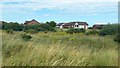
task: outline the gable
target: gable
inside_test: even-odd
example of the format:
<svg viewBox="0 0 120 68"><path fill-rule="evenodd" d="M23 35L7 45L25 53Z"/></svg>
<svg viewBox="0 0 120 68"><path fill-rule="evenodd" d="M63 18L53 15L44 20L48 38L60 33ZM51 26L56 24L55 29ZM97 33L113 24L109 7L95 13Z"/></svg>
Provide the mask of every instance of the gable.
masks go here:
<svg viewBox="0 0 120 68"><path fill-rule="evenodd" d="M37 21L33 19L34 20L29 21L25 21L25 23L23 24L30 25L35 24L39 24L39 22L37 22Z"/></svg>

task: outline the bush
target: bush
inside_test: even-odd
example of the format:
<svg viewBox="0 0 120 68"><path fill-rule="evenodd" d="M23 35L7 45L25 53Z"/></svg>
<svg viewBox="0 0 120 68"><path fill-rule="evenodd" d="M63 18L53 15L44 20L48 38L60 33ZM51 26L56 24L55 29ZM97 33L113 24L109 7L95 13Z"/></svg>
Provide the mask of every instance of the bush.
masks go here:
<svg viewBox="0 0 120 68"><path fill-rule="evenodd" d="M94 30L87 32L86 35L94 35L100 33L98 31Z"/></svg>
<svg viewBox="0 0 120 68"><path fill-rule="evenodd" d="M100 30L99 34L102 36L109 35L113 35L118 33L118 29L120 29L120 27L117 27L120 25L116 24L109 24L107 25Z"/></svg>
<svg viewBox="0 0 120 68"><path fill-rule="evenodd" d="M51 22L46 22L46 24L47 24L51 27L55 27L56 25L57 24L53 21L49 21Z"/></svg>
<svg viewBox="0 0 120 68"><path fill-rule="evenodd" d="M23 40L28 41L30 41L32 37L32 36L25 34L23 34L21 35Z"/></svg>
<svg viewBox="0 0 120 68"><path fill-rule="evenodd" d="M7 32L5 33L9 34L13 34L14 31L11 29L5 31Z"/></svg>
<svg viewBox="0 0 120 68"><path fill-rule="evenodd" d="M3 24L3 26L2 26L4 30L8 30L11 29L15 31L22 31L23 30L23 26L19 24L16 22L12 22L8 23Z"/></svg>
<svg viewBox="0 0 120 68"><path fill-rule="evenodd" d="M36 25L26 25L24 28L24 30L35 29L33 30L38 30L40 27L40 25L38 24Z"/></svg>
<svg viewBox="0 0 120 68"><path fill-rule="evenodd" d="M29 33L33 34L38 33L38 31L34 29L28 29L30 30L25 30L26 33Z"/></svg>
<svg viewBox="0 0 120 68"><path fill-rule="evenodd" d="M3 50L2 55L3 53L3 57L10 57L11 55L11 50L9 49L5 49L7 50Z"/></svg>
<svg viewBox="0 0 120 68"><path fill-rule="evenodd" d="M116 35L114 39L113 40L120 43L120 34Z"/></svg>
<svg viewBox="0 0 120 68"><path fill-rule="evenodd" d="M49 30L49 31L56 32L55 28L53 27L52 26Z"/></svg>
<svg viewBox="0 0 120 68"><path fill-rule="evenodd" d="M76 29L73 28L69 29L65 32L70 34L77 33L85 33L85 29Z"/></svg>
<svg viewBox="0 0 120 68"><path fill-rule="evenodd" d="M94 29L92 27L88 27L88 29Z"/></svg>

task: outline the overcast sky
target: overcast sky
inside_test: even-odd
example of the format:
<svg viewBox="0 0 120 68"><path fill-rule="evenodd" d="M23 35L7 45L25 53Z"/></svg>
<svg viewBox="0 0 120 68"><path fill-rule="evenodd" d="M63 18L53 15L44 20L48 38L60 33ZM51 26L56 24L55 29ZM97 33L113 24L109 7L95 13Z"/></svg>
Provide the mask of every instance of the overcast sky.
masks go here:
<svg viewBox="0 0 120 68"><path fill-rule="evenodd" d="M117 23L118 19L118 0L86 0L54 0L3 0L1 1L0 2L0 11L2 11L2 13L0 13L0 19L6 21L10 22L11 21L22 23L27 20L35 19L40 22L52 21L52 20L58 23L64 22L79 21L89 22L87 23L91 26L96 23Z"/></svg>

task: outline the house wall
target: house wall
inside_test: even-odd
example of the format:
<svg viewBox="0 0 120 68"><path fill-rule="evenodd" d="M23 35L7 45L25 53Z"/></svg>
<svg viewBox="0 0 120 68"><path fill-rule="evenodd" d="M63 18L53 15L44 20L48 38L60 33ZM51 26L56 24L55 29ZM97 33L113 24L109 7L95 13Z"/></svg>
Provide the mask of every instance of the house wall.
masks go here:
<svg viewBox="0 0 120 68"><path fill-rule="evenodd" d="M61 28L63 28L62 24L60 27Z"/></svg>
<svg viewBox="0 0 120 68"><path fill-rule="evenodd" d="M86 29L88 29L88 25L86 25Z"/></svg>
<svg viewBox="0 0 120 68"><path fill-rule="evenodd" d="M84 25L79 25L79 28L84 28Z"/></svg>
<svg viewBox="0 0 120 68"><path fill-rule="evenodd" d="M80 28L79 27L79 26L78 23L75 23L74 28ZM77 26L78 26L78 27L77 27Z"/></svg>
<svg viewBox="0 0 120 68"><path fill-rule="evenodd" d="M66 25L62 24L62 25L58 27L60 28L79 28L88 29L88 25L85 24L81 25L77 24L79 23L74 23L76 24L69 26L71 25Z"/></svg>
<svg viewBox="0 0 120 68"><path fill-rule="evenodd" d="M80 25L77 23L75 23L74 28L79 28L87 29L88 27L86 24L82 25ZM78 26L79 27L77 27L77 26Z"/></svg>
<svg viewBox="0 0 120 68"><path fill-rule="evenodd" d="M39 24L35 21L32 21L28 23L28 25Z"/></svg>

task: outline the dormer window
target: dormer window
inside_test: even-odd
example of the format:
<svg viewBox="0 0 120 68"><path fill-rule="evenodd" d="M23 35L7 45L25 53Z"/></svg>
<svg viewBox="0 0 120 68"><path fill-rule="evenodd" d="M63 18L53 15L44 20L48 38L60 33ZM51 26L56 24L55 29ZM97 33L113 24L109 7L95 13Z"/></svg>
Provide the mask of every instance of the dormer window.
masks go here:
<svg viewBox="0 0 120 68"><path fill-rule="evenodd" d="M75 26L78 27L78 25Z"/></svg>
<svg viewBox="0 0 120 68"><path fill-rule="evenodd" d="M78 27L78 25L75 25L75 27Z"/></svg>

